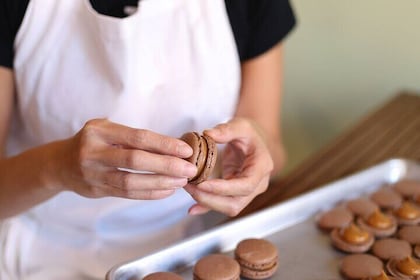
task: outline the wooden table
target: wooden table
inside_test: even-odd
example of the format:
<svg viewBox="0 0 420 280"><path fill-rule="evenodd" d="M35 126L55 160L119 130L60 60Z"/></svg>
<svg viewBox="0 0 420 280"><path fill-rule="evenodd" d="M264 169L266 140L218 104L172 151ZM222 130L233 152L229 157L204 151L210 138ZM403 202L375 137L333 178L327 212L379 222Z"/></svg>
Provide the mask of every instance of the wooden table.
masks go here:
<svg viewBox="0 0 420 280"><path fill-rule="evenodd" d="M306 160L285 176L272 183L267 191L258 197L235 218L241 217L323 185L389 159L394 158L410 159L420 161L420 95L401 93L369 115L324 148Z"/></svg>

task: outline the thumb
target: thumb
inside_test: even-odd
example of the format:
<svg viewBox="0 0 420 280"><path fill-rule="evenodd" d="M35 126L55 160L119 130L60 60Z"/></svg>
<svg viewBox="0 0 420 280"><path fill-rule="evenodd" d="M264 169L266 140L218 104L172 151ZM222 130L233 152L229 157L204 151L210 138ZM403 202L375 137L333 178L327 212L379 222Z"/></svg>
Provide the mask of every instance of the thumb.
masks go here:
<svg viewBox="0 0 420 280"><path fill-rule="evenodd" d="M249 121L241 118L235 118L225 123L219 124L212 128L204 130L203 134L207 135L211 137L218 143L227 143L235 139L241 138L245 138L249 137L249 133L250 125Z"/></svg>

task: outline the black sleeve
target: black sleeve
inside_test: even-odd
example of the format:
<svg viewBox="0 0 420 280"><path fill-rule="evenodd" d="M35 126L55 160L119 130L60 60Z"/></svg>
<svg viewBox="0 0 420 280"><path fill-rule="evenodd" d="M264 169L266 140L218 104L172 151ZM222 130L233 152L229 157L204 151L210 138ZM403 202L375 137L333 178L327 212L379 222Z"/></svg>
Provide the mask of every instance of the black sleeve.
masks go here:
<svg viewBox="0 0 420 280"><path fill-rule="evenodd" d="M255 57L263 53L278 43L289 33L296 23L294 13L288 0L225 0L227 11L234 35L241 61Z"/></svg>
<svg viewBox="0 0 420 280"><path fill-rule="evenodd" d="M0 3L0 66L4 66L9 68L13 68L13 49L15 37L18 30L23 19L29 0L1 0Z"/></svg>
<svg viewBox="0 0 420 280"><path fill-rule="evenodd" d="M288 0L225 0L228 14L233 31L239 54L242 61L255 57L269 49L284 38L288 34L295 24L295 18L291 7ZM13 65L13 50L14 40L24 16L29 0L0 0L0 65L11 68Z"/></svg>

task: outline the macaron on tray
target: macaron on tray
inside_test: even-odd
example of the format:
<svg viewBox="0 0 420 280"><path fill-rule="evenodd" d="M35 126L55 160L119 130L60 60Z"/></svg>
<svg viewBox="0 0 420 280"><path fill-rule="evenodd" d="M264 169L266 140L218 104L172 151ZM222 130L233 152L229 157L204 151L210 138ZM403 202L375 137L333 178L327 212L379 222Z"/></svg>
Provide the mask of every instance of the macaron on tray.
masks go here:
<svg viewBox="0 0 420 280"><path fill-rule="evenodd" d="M332 208L319 214L316 220L319 229L329 236L332 247L346 254L341 259L338 268L345 279L370 279L381 280L394 279L420 280L420 180L401 179L397 182L385 185L370 194L340 202Z"/></svg>
<svg viewBox="0 0 420 280"><path fill-rule="evenodd" d="M397 280L395 279L420 280L420 163L399 159L393 159L316 189L248 216L214 227L173 245L133 261L115 265L106 275L107 280L167 279L206 280L272 279L326 279L331 280L348 279Z"/></svg>

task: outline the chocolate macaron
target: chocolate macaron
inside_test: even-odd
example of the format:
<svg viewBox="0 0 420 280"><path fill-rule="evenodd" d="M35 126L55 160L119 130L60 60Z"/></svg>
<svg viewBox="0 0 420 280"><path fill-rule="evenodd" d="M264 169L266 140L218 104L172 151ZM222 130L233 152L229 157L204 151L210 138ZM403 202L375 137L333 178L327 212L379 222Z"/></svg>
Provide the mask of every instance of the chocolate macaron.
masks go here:
<svg viewBox="0 0 420 280"><path fill-rule="evenodd" d="M226 255L220 254L210 254L200 259L195 265L193 269L193 280L240 280L240 267L237 261L230 257Z"/></svg>
<svg viewBox="0 0 420 280"><path fill-rule="evenodd" d="M396 232L398 225L397 219L393 216L388 214L383 213L381 210L377 209L371 214L365 217L358 217L357 224L363 229L369 231L375 235L373 236L380 238L387 237L392 235Z"/></svg>
<svg viewBox="0 0 420 280"><path fill-rule="evenodd" d="M396 259L402 259L407 257L412 254L412 249L409 242L402 240L394 238L384 238L386 239L377 240L372 247L372 253L379 258L385 261L393 258Z"/></svg>
<svg viewBox="0 0 420 280"><path fill-rule="evenodd" d="M383 265L382 261L378 258L374 256L367 254L352 254L344 257L341 263L341 272L346 279L369 279L380 276L383 272Z"/></svg>
<svg viewBox="0 0 420 280"><path fill-rule="evenodd" d="M420 224L420 207L418 206L414 203L410 201L407 200L403 202L401 206L394 211L394 216L397 218L399 225L403 226L406 225L415 225Z"/></svg>
<svg viewBox="0 0 420 280"><path fill-rule="evenodd" d="M347 202L347 206L348 208L354 215L359 216L367 216L374 212L377 208L378 210L378 205L375 203L370 199L365 197L361 197L361 198L352 199Z"/></svg>
<svg viewBox="0 0 420 280"><path fill-rule="evenodd" d="M335 228L340 228L348 226L353 220L353 214L350 210L345 207L341 206L340 206L333 208L319 214L317 221L318 226L323 230L327 231L331 231Z"/></svg>
<svg viewBox="0 0 420 280"><path fill-rule="evenodd" d="M191 178L187 181L192 184L198 184L208 179L212 172L215 166L217 158L217 146L214 140L210 137L206 135L201 135L196 132L189 132L182 135L181 139L191 146L193 150L193 154L187 160L197 166L197 172L195 176Z"/></svg>
<svg viewBox="0 0 420 280"><path fill-rule="evenodd" d="M406 241L412 245L413 247L413 253L415 257L420 259L420 226L416 225L418 226L405 226L401 228L398 232L397 236L401 239Z"/></svg>
<svg viewBox="0 0 420 280"><path fill-rule="evenodd" d="M398 279L409 280L416 280L420 279L420 262L412 257L410 256L400 259L391 259L387 262L386 267L388 272L393 276L398 277Z"/></svg>
<svg viewBox="0 0 420 280"><path fill-rule="evenodd" d="M396 209L402 205L403 199L402 195L393 189L389 187L383 187L375 192L370 196L371 200L377 204L381 209L386 210L391 210Z"/></svg>
<svg viewBox="0 0 420 280"><path fill-rule="evenodd" d="M399 193L406 198L412 199L413 198L418 195L420 195L420 182L412 180L406 179L398 182L393 185L393 188Z"/></svg>
<svg viewBox="0 0 420 280"><path fill-rule="evenodd" d="M405 226L400 229L397 234L398 238L405 240L411 244L412 245L420 245L420 226L416 225L417 226Z"/></svg>
<svg viewBox="0 0 420 280"><path fill-rule="evenodd" d="M241 276L250 279L265 279L270 277L276 272L278 265L278 251L275 245L269 241L264 239L251 238L249 239L245 239L238 243L236 248L234 252L235 258L241 266Z"/></svg>
<svg viewBox="0 0 420 280"><path fill-rule="evenodd" d="M172 272L156 272L149 274L144 277L143 280L183 280L183 278L177 274Z"/></svg>
<svg viewBox="0 0 420 280"><path fill-rule="evenodd" d="M363 253L369 250L373 244L375 240L374 235L370 232L363 229L352 222L349 226L342 228L337 228L330 232L330 238L333 246L338 249L344 252L351 253Z"/></svg>

